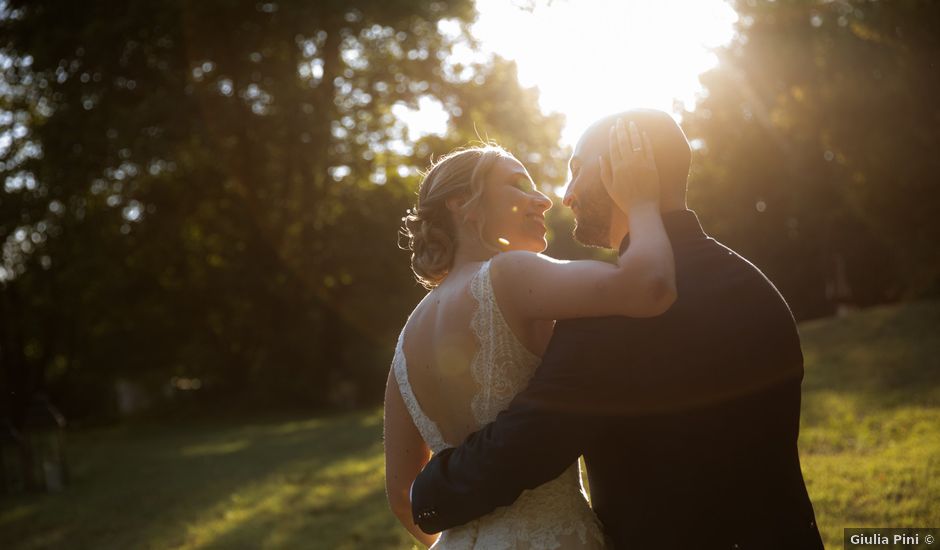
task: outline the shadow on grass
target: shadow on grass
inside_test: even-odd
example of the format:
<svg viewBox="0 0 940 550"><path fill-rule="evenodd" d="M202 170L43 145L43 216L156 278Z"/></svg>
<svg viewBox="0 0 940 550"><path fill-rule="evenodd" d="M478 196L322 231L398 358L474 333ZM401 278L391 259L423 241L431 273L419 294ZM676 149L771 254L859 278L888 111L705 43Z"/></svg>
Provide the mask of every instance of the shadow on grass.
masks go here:
<svg viewBox="0 0 940 550"><path fill-rule="evenodd" d="M375 532L387 535L394 520L385 505L381 445L381 415L374 413L234 426L226 423L193 423L176 426L148 426L124 427L72 435L69 450L74 472L72 485L62 494L7 497L0 501L0 547L24 549L65 547L78 548L221 548L248 547L304 548L333 546L345 539L355 541L356 533L371 523L385 526ZM387 541L400 546L404 538Z"/></svg>
<svg viewBox="0 0 940 550"><path fill-rule="evenodd" d="M806 323L800 326L806 361L806 375L803 386L804 393L836 389L842 392L873 397L887 405L893 405L899 395L905 398L922 395L937 398L936 390L940 387L940 334L936 329L940 324L940 302L923 302L896 307L890 306L853 313L838 320L828 319Z"/></svg>

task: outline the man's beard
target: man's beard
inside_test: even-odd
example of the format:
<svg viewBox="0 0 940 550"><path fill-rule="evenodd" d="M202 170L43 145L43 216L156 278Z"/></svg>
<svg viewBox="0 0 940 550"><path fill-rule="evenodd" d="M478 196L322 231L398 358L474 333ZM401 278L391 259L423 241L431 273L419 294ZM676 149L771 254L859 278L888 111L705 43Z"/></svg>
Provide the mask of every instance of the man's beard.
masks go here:
<svg viewBox="0 0 940 550"><path fill-rule="evenodd" d="M609 198L604 191L597 190L585 194L579 202L578 214L576 218L576 223L573 235L576 241L583 245L597 247L610 248L610 233L612 212Z"/></svg>

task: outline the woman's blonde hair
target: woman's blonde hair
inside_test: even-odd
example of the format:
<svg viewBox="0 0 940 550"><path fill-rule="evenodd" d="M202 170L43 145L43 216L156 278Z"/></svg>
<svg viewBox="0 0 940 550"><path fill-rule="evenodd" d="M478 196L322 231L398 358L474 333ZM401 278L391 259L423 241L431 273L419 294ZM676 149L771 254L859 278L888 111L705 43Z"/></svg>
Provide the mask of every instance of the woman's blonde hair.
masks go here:
<svg viewBox="0 0 940 550"><path fill-rule="evenodd" d="M406 249L411 251L411 266L417 280L421 285L430 290L440 284L452 267L457 243L457 232L453 217L445 202L452 197L464 197L459 212L465 222L468 215L481 201L487 176L500 157L513 157L508 151L495 144L458 149L434 161L419 185L417 203L404 217L401 233L407 240ZM481 211L477 221L477 231L481 238L485 220Z"/></svg>

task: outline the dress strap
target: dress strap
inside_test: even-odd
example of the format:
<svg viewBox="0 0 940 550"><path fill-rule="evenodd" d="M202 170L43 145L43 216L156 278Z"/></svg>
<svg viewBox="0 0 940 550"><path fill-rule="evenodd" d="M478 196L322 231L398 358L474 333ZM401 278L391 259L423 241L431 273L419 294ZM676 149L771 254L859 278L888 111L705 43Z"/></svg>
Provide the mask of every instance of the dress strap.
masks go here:
<svg viewBox="0 0 940 550"><path fill-rule="evenodd" d="M470 292L476 302L476 308L471 319L471 329L478 343L478 349L471 363L471 374L481 389L471 401L471 409L480 427L495 419L496 414L505 408L513 396L525 386L539 358L527 350L512 332L499 307L492 284L491 271L491 260L486 260L470 281Z"/></svg>
<svg viewBox="0 0 940 550"><path fill-rule="evenodd" d="M493 341L493 312L495 304L490 277L490 260L486 260L470 281L470 292L476 303L476 307L471 319L471 329L477 341L478 349L471 363L471 373L480 388L471 401L471 409L478 424L482 425L484 420L487 416L488 410L487 404L492 401L491 394L493 385L492 350L494 346Z"/></svg>

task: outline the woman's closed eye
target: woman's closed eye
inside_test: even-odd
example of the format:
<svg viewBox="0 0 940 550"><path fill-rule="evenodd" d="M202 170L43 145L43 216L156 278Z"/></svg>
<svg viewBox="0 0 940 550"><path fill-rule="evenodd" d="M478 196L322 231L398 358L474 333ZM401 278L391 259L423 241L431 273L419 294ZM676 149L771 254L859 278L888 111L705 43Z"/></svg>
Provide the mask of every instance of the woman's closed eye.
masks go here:
<svg viewBox="0 0 940 550"><path fill-rule="evenodd" d="M515 186L519 189L527 193L532 193L536 191L535 184L529 179L524 177L520 177L515 180Z"/></svg>

